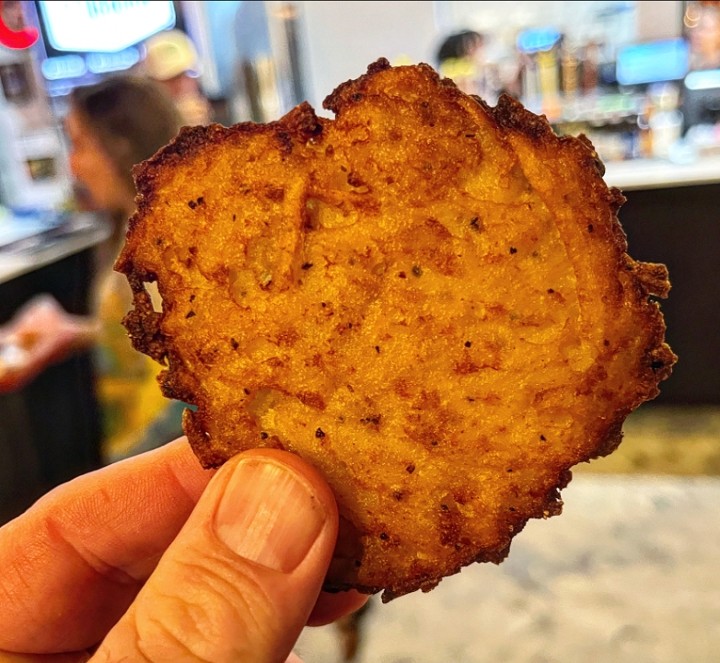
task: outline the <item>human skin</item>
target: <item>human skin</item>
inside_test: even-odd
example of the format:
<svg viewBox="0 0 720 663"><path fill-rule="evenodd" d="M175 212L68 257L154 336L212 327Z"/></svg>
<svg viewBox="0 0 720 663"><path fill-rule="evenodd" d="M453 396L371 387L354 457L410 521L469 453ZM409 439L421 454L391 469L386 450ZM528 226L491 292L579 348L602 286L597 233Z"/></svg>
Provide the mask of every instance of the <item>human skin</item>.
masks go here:
<svg viewBox="0 0 720 663"><path fill-rule="evenodd" d="M366 598L355 593L325 594L320 591L337 537L337 511L331 491L316 472L294 455L274 450L256 450L237 455L216 473L202 469L183 438L156 450L87 474L50 492L22 516L0 528L0 605L0 663L133 660L144 661L233 661L264 662L299 661L290 651L304 626L327 623L362 606Z"/></svg>

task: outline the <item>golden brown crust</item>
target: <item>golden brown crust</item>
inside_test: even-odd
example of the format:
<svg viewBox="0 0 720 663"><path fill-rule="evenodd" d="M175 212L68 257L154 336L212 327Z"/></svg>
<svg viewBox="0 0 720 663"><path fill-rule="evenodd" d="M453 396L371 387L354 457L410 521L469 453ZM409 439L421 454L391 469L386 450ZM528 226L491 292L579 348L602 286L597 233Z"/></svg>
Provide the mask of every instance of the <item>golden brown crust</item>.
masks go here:
<svg viewBox="0 0 720 663"><path fill-rule="evenodd" d="M128 276L136 301L125 322L135 347L168 365L160 378L164 394L198 406L184 418L185 432L204 466L215 467L240 450L260 445L289 449L318 467L335 491L341 513L341 535L325 588L382 592L385 600L419 589L428 591L443 578L476 561L500 562L527 520L559 514L571 466L615 449L627 414L656 393L676 359L664 341L665 327L655 297L666 297L670 286L664 266L632 261L616 214L625 198L602 181L603 166L587 138L556 137L548 123L506 96L494 108L461 92L426 65L395 67L380 59L361 78L341 84L323 103L336 119L322 119L305 103L274 124L185 129L175 142L137 169L138 207L116 268ZM143 283L157 280L164 311L153 312Z"/></svg>

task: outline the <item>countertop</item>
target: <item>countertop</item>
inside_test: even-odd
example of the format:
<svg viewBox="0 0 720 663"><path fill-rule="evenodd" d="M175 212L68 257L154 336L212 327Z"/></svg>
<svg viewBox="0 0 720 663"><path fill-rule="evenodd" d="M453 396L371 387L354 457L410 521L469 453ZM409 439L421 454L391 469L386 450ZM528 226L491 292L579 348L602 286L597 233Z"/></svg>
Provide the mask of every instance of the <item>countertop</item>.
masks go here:
<svg viewBox="0 0 720 663"><path fill-rule="evenodd" d="M720 515L720 477L691 477L636 475L581 475L576 476L563 492L564 514L545 521L531 521L515 539L509 557L500 566L479 563L444 581L427 595L417 592L383 605L374 597L361 631L361 649L355 663L643 663L717 663L720 650ZM305 630L296 649L305 660L323 663L341 662L337 627L333 626Z"/></svg>
<svg viewBox="0 0 720 663"><path fill-rule="evenodd" d="M74 214L28 216L20 218L3 218L0 228L0 284L98 244L105 240L110 234L110 226L101 218L91 213L72 213Z"/></svg>
<svg viewBox="0 0 720 663"><path fill-rule="evenodd" d="M657 159L641 159L617 162L605 162L606 171L604 179L608 185L617 187L623 190L669 188L682 186L720 183L720 156L704 157L688 163L675 163L669 160Z"/></svg>

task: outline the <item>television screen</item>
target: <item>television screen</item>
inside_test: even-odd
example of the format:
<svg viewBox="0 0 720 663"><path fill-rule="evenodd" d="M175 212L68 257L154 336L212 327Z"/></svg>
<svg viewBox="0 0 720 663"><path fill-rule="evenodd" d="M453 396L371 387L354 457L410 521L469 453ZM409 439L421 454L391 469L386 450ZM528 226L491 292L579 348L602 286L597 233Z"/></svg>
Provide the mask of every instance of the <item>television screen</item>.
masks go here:
<svg viewBox="0 0 720 663"><path fill-rule="evenodd" d="M169 1L137 2L81 2L71 3L36 0L32 4L34 11L33 19L40 31L41 39L37 46L40 52L40 67L50 95L65 94L73 85L88 83L112 72L127 70L137 64L141 56L139 45L147 38L159 31L175 27L184 29L181 12L177 2Z"/></svg>
<svg viewBox="0 0 720 663"><path fill-rule="evenodd" d="M690 50L687 41L683 39L671 39L627 46L623 48L618 52L616 64L616 77L619 84L624 86L643 85L659 82L678 80L683 79L688 72L690 60Z"/></svg>

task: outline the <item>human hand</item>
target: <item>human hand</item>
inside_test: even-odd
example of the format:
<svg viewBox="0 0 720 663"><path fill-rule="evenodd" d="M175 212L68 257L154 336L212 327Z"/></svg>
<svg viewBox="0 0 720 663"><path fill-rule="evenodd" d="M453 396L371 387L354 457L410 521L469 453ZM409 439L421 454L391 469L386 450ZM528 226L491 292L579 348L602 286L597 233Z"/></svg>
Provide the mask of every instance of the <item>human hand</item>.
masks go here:
<svg viewBox="0 0 720 663"><path fill-rule="evenodd" d="M361 607L366 598L354 592L324 594L320 590L336 542L338 517L332 493L320 476L295 455L275 450L253 450L235 456L215 473L201 469L184 437L158 449L87 474L50 492L22 516L0 528L0 650L0 663L140 661L280 663L300 660L290 652L305 624L326 624Z"/></svg>
<svg viewBox="0 0 720 663"><path fill-rule="evenodd" d="M40 295L23 306L6 326L0 329L0 393L16 390L28 383L49 365L65 358L72 352L93 342L98 332L98 323L87 318L68 314L50 295Z"/></svg>

